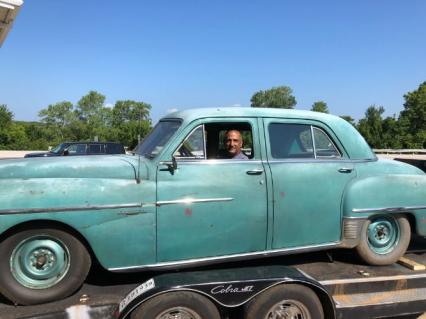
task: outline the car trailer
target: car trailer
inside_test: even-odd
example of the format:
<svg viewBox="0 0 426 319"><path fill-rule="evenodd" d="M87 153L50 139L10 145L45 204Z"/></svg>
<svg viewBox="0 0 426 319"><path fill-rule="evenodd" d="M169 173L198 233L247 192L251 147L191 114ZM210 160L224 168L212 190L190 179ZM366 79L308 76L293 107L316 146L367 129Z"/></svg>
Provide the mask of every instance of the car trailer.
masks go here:
<svg viewBox="0 0 426 319"><path fill-rule="evenodd" d="M241 264L232 264L221 269L213 268L201 270L166 273L139 280L141 274L125 283L105 284L86 284L76 294L62 301L34 306L16 306L0 302L0 319L115 319L138 318L149 319L192 318L211 319L310 318L340 319L353 318L359 319L378 318L417 318L426 312L426 253L411 250L398 264L376 267L353 262L351 254L346 251L338 251L333 255L320 253L276 258Z"/></svg>
<svg viewBox="0 0 426 319"><path fill-rule="evenodd" d="M120 303L116 317L120 319L130 318L135 319L202 318L216 319L229 318L247 319L292 318L304 319L383 318L407 315L420 315L426 311L426 273L424 269L426 255L415 255L404 256L406 265L394 265L383 267L369 267L337 263L333 262L319 262L302 264L290 267L275 265L169 274L161 275L150 279L134 289ZM416 271L410 269L413 265L424 270Z"/></svg>

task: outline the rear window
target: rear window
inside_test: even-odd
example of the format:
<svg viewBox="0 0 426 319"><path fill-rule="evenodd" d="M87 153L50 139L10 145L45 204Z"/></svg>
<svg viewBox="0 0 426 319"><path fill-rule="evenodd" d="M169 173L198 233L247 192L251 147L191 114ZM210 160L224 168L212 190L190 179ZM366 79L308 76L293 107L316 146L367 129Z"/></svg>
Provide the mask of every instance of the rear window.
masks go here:
<svg viewBox="0 0 426 319"><path fill-rule="evenodd" d="M89 144L88 149L88 153L91 154L104 154L104 145L102 144Z"/></svg>
<svg viewBox="0 0 426 319"><path fill-rule="evenodd" d="M124 154L125 152L124 147L120 144L106 144L105 147L106 154Z"/></svg>

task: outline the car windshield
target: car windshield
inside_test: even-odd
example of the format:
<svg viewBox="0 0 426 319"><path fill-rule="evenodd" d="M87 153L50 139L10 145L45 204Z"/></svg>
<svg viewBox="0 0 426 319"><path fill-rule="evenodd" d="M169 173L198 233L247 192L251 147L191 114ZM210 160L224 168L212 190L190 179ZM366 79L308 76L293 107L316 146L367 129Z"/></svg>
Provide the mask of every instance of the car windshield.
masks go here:
<svg viewBox="0 0 426 319"><path fill-rule="evenodd" d="M152 159L156 157L161 151L165 145L181 125L181 120L165 120L159 122L154 128L152 132L136 147L135 153L143 156L147 158Z"/></svg>
<svg viewBox="0 0 426 319"><path fill-rule="evenodd" d="M50 150L51 153L55 153L56 154L61 153L61 151L65 148L65 144L63 143L61 144L60 144L54 148Z"/></svg>

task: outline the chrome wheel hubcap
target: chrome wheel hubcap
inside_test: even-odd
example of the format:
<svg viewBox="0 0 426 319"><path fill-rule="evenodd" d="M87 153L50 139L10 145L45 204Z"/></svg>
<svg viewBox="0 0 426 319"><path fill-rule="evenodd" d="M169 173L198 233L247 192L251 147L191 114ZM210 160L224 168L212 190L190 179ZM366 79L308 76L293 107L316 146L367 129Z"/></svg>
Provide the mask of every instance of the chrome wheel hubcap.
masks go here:
<svg viewBox="0 0 426 319"><path fill-rule="evenodd" d="M264 319L311 319L310 314L306 306L302 303L298 301L294 300L283 300L272 307L267 313Z"/></svg>
<svg viewBox="0 0 426 319"><path fill-rule="evenodd" d="M387 254L393 251L395 247L398 243L400 239L400 230L399 225L396 219L392 217L387 217L383 216L372 220L367 230L368 242L369 247L373 251L378 254Z"/></svg>
<svg viewBox="0 0 426 319"><path fill-rule="evenodd" d="M69 269L70 265L70 256L67 247L59 239L45 235L41 235L28 238L20 242L13 251L10 258L10 266L11 272L15 279L23 286L34 289L45 289L55 285L65 276Z"/></svg>
<svg viewBox="0 0 426 319"><path fill-rule="evenodd" d="M174 307L164 311L155 318L156 319L202 319L200 315L199 315L194 311L188 308L184 307Z"/></svg>

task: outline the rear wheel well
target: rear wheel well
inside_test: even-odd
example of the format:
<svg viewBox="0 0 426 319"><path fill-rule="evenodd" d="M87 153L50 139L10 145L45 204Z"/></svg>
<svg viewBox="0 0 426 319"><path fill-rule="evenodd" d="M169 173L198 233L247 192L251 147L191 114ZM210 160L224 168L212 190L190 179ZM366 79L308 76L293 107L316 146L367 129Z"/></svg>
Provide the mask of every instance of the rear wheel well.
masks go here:
<svg viewBox="0 0 426 319"><path fill-rule="evenodd" d="M91 247L83 235L74 228L67 224L58 221L50 220L31 220L13 226L0 235L0 243L6 238L10 235L24 230L32 229L49 228L61 230L68 233L73 236L81 242L85 247L89 253L91 257L92 261L92 267L93 263L100 264L96 257Z"/></svg>
<svg viewBox="0 0 426 319"><path fill-rule="evenodd" d="M411 230L412 234L417 234L416 220L415 216L411 213L405 212L407 213L400 214L406 217L410 225Z"/></svg>

